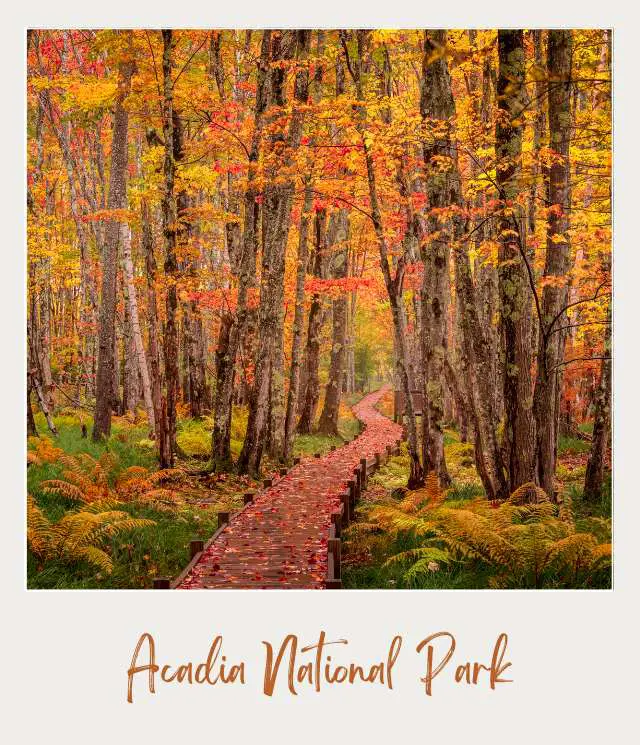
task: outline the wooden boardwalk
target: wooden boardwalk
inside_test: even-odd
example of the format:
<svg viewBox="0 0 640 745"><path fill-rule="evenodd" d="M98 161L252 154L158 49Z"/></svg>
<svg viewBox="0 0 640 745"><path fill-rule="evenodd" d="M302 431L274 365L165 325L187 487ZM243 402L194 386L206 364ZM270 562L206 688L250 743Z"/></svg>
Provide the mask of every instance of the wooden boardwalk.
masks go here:
<svg viewBox="0 0 640 745"><path fill-rule="evenodd" d="M340 588L340 532L352 515L354 505L370 474L387 454L399 445L403 428L378 412L374 406L388 390L386 386L362 399L352 410L364 426L363 432L354 440L322 457L306 458L272 484L267 483L264 490L246 497L246 505L240 512L230 515L222 514L220 528L206 544L192 546L192 561L183 573L169 586L179 589L290 589Z"/></svg>

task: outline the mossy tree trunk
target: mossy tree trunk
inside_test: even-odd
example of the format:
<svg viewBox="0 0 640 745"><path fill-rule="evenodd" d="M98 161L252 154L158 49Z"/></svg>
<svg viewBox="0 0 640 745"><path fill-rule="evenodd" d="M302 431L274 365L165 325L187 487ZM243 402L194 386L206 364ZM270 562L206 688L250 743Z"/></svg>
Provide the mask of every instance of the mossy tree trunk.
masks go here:
<svg viewBox="0 0 640 745"><path fill-rule="evenodd" d="M526 103L524 86L525 58L522 30L498 30L499 67L497 85L498 110L496 124L496 183L499 190L500 212L498 216L499 268L499 280L505 364L504 390L505 420L503 447L506 457L510 491L534 479L536 442L531 373L532 355L530 340L532 293L527 265L523 209L515 202L522 189L522 161L523 111Z"/></svg>

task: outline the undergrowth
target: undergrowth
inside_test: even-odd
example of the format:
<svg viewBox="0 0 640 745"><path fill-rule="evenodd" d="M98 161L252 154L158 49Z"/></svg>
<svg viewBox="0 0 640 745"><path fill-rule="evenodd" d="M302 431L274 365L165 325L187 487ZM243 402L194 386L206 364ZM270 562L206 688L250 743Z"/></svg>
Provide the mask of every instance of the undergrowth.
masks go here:
<svg viewBox="0 0 640 745"><path fill-rule="evenodd" d="M456 432L448 429L445 439L447 466L454 483L442 493L431 474L426 488L411 492L406 489L408 454L404 443L399 455L390 458L370 480L370 486L357 512L357 521L346 531L343 552L343 585L348 588L418 588L425 589L611 587L611 498L610 479L599 504L585 503L582 492L586 460L584 455L569 447L559 457L558 478L562 485L560 506L552 504L542 492L531 485L518 491L505 503L488 503L475 469L472 445L460 442Z"/></svg>

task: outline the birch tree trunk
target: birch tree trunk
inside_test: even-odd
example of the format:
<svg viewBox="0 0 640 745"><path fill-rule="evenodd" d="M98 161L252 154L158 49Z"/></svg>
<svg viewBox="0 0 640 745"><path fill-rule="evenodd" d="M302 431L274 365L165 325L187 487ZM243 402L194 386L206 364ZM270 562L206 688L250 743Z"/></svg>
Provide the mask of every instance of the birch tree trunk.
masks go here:
<svg viewBox="0 0 640 745"><path fill-rule="evenodd" d="M155 437L156 430L155 419L155 407L153 401L152 386L141 332L136 289L134 282L134 275L131 251L131 231L129 227L123 225L121 229L121 240L123 248L123 267L125 295L129 310L129 315L135 350L138 370L142 383L142 391L149 424L150 436Z"/></svg>

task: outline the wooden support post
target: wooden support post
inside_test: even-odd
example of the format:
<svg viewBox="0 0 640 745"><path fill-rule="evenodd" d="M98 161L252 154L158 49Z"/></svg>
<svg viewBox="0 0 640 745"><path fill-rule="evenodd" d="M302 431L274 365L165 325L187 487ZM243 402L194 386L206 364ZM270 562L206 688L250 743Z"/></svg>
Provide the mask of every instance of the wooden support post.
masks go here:
<svg viewBox="0 0 640 745"><path fill-rule="evenodd" d="M341 501L343 506L343 513L344 525L347 526L351 519L350 496L350 490L347 492L343 492L340 496Z"/></svg>
<svg viewBox="0 0 640 745"><path fill-rule="evenodd" d="M218 512L218 529L219 529L223 526L229 523L230 516L230 512Z"/></svg>
<svg viewBox="0 0 640 745"><path fill-rule="evenodd" d="M153 589L170 589L171 582L169 578L153 578Z"/></svg>
<svg viewBox="0 0 640 745"><path fill-rule="evenodd" d="M354 469L353 473L355 484L355 502L359 501L361 497L362 488L361 471L360 466Z"/></svg>
<svg viewBox="0 0 640 745"><path fill-rule="evenodd" d="M190 559L193 560L197 554L203 551L204 547L204 541L196 539L190 542Z"/></svg>
<svg viewBox="0 0 640 745"><path fill-rule="evenodd" d="M243 501L245 505L246 505L253 502L254 500L254 496L255 496L254 492L246 492L243 496Z"/></svg>
<svg viewBox="0 0 640 745"><path fill-rule="evenodd" d="M318 459L321 458L321 453L317 452L315 453L314 454L314 458Z"/></svg>
<svg viewBox="0 0 640 745"><path fill-rule="evenodd" d="M381 454L377 452L374 455L375 462L374 471L376 471L380 468L381 464Z"/></svg>
<svg viewBox="0 0 640 745"><path fill-rule="evenodd" d="M295 457L293 461L294 465L296 465L300 464L301 460L302 459L298 456L296 457Z"/></svg>
<svg viewBox="0 0 640 745"><path fill-rule="evenodd" d="M367 479L367 459L363 457L360 461L362 474L362 491L366 490L368 486Z"/></svg>
<svg viewBox="0 0 640 745"><path fill-rule="evenodd" d="M279 469L279 473L280 477L283 477L287 475L287 468L285 467L283 467Z"/></svg>
<svg viewBox="0 0 640 745"><path fill-rule="evenodd" d="M341 579L341 540L337 538L333 538L328 540L328 551L333 554L334 560L334 579Z"/></svg>
<svg viewBox="0 0 640 745"><path fill-rule="evenodd" d="M263 485L265 489L269 488L273 486L273 479L269 478L263 480Z"/></svg>
<svg viewBox="0 0 640 745"><path fill-rule="evenodd" d="M342 517L341 517L340 513L336 512L331 514L331 521L335 531L335 536L339 539L341 536Z"/></svg>
<svg viewBox="0 0 640 745"><path fill-rule="evenodd" d="M356 497L356 483L354 479L347 481L349 489L349 511L350 519L353 519L355 509Z"/></svg>

